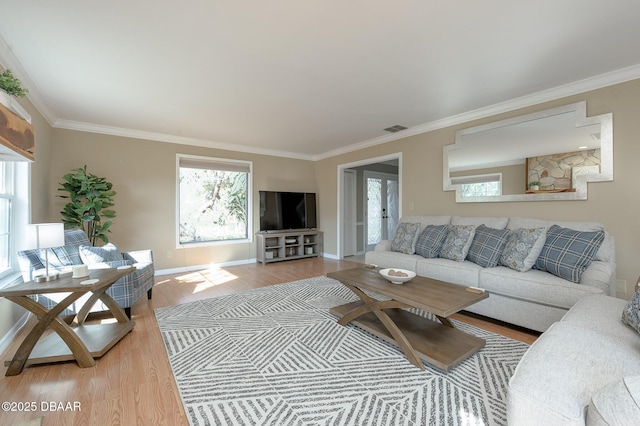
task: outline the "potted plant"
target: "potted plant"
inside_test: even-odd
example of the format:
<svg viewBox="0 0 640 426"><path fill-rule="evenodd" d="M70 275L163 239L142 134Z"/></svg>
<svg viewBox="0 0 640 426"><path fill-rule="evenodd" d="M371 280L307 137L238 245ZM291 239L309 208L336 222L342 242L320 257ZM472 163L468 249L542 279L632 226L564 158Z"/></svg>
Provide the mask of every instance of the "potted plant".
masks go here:
<svg viewBox="0 0 640 426"><path fill-rule="evenodd" d="M10 96L21 97L25 97L28 92L29 91L21 86L21 81L12 74L11 70L7 69L0 74L0 89Z"/></svg>
<svg viewBox="0 0 640 426"><path fill-rule="evenodd" d="M93 246L98 239L105 243L109 243L108 234L113 221L107 220L102 222L103 217L110 219L116 217L116 212L108 208L114 205L112 197L117 194L112 189L112 184L105 179L86 172L87 165L82 168L75 169L63 176L64 182L60 183L59 191L65 191L70 195L59 195L60 198L70 199L61 213L65 229L80 228L84 230Z"/></svg>
<svg viewBox="0 0 640 426"><path fill-rule="evenodd" d="M529 189L532 190L539 190L540 181L531 181L529 184Z"/></svg>
<svg viewBox="0 0 640 426"><path fill-rule="evenodd" d="M0 73L0 104L4 105L5 107L30 123L31 119L30 115L27 112L18 102L13 99L15 97L25 97L28 92L29 91L21 86L21 81L13 75L9 68Z"/></svg>

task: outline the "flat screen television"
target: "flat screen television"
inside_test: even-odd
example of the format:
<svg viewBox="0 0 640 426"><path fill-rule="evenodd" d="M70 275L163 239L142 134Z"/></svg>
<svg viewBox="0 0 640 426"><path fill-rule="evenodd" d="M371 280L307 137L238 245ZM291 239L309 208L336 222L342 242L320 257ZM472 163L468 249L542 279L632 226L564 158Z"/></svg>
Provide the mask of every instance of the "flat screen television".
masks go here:
<svg viewBox="0 0 640 426"><path fill-rule="evenodd" d="M260 231L273 231L303 229L311 229L317 227L316 213L316 193L311 193L268 191L259 191Z"/></svg>

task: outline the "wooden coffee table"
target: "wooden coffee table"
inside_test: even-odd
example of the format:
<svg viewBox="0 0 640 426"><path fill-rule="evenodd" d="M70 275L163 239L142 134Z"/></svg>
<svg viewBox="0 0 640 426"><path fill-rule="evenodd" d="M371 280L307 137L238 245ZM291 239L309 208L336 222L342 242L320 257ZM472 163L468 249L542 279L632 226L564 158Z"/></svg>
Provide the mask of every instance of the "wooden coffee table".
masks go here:
<svg viewBox="0 0 640 426"><path fill-rule="evenodd" d="M101 269L91 270L89 278L73 279L70 273L62 274L58 280L44 283L27 282L0 290L0 295L32 312L38 320L25 338L12 359L4 363L8 368L5 375L10 376L20 374L26 365L30 365L71 360L76 360L81 368L91 367L96 364L95 359L102 356L129 332L133 329L134 323L126 315L124 311L106 292L118 279L133 272L136 268L125 269ZM90 309L99 299L103 302L118 322L108 324L84 324ZM31 294L70 293L49 310L29 297ZM76 315L72 324L68 324L60 316L63 311L82 296L88 293L92 294ZM95 283L84 286L81 282L90 279L97 279ZM55 332L44 336L46 329L51 329Z"/></svg>
<svg viewBox="0 0 640 426"><path fill-rule="evenodd" d="M418 276L410 281L400 285L392 284L379 274L379 268L363 267L328 273L328 277L338 280L356 294L362 300L332 308L330 312L340 318L338 323L344 326L351 323L387 341L398 345L411 363L424 370L423 360L430 364L447 371L485 346L485 340L457 329L447 317L489 296L486 292L474 293L467 291L466 287ZM399 308L417 308L430 312L436 316L440 322L433 321ZM363 290L367 290L387 297L392 300L379 301L367 295Z"/></svg>

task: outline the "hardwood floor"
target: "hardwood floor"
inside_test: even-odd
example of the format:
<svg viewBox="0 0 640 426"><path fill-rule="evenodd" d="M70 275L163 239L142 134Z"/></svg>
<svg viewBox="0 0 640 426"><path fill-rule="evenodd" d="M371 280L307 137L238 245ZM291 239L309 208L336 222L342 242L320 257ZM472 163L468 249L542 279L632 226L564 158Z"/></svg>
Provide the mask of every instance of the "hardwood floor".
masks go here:
<svg viewBox="0 0 640 426"><path fill-rule="evenodd" d="M36 411L0 411L0 424L20 425L30 420L42 418L42 425L188 425L177 388L174 381L154 313L154 309L237 292L259 287L323 275L329 272L356 266L354 262L315 258L263 265L258 263L218 269L171 275L157 276L152 301L142 298L131 308L136 327L91 368L79 368L75 362L28 367L19 376L0 378L0 402L35 403ZM536 339L535 335L457 313L454 318L529 344ZM30 328L30 323L1 356L2 361L11 357ZM93 318L92 321L110 321L110 319Z"/></svg>

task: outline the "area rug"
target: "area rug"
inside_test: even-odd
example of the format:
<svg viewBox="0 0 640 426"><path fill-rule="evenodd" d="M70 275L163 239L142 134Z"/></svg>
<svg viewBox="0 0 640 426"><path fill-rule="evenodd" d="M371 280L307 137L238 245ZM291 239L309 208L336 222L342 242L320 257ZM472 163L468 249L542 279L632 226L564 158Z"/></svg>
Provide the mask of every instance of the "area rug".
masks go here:
<svg viewBox="0 0 640 426"><path fill-rule="evenodd" d="M410 364L398 348L352 325L344 327L337 324L337 318L328 312L331 307L357 300L351 292L337 281L326 277L318 277L155 310L171 366L190 424L199 425L506 425L506 385L527 345L454 320L459 329L486 339L486 347L447 373L426 364L426 370L421 370ZM414 310L425 317L430 314Z"/></svg>

